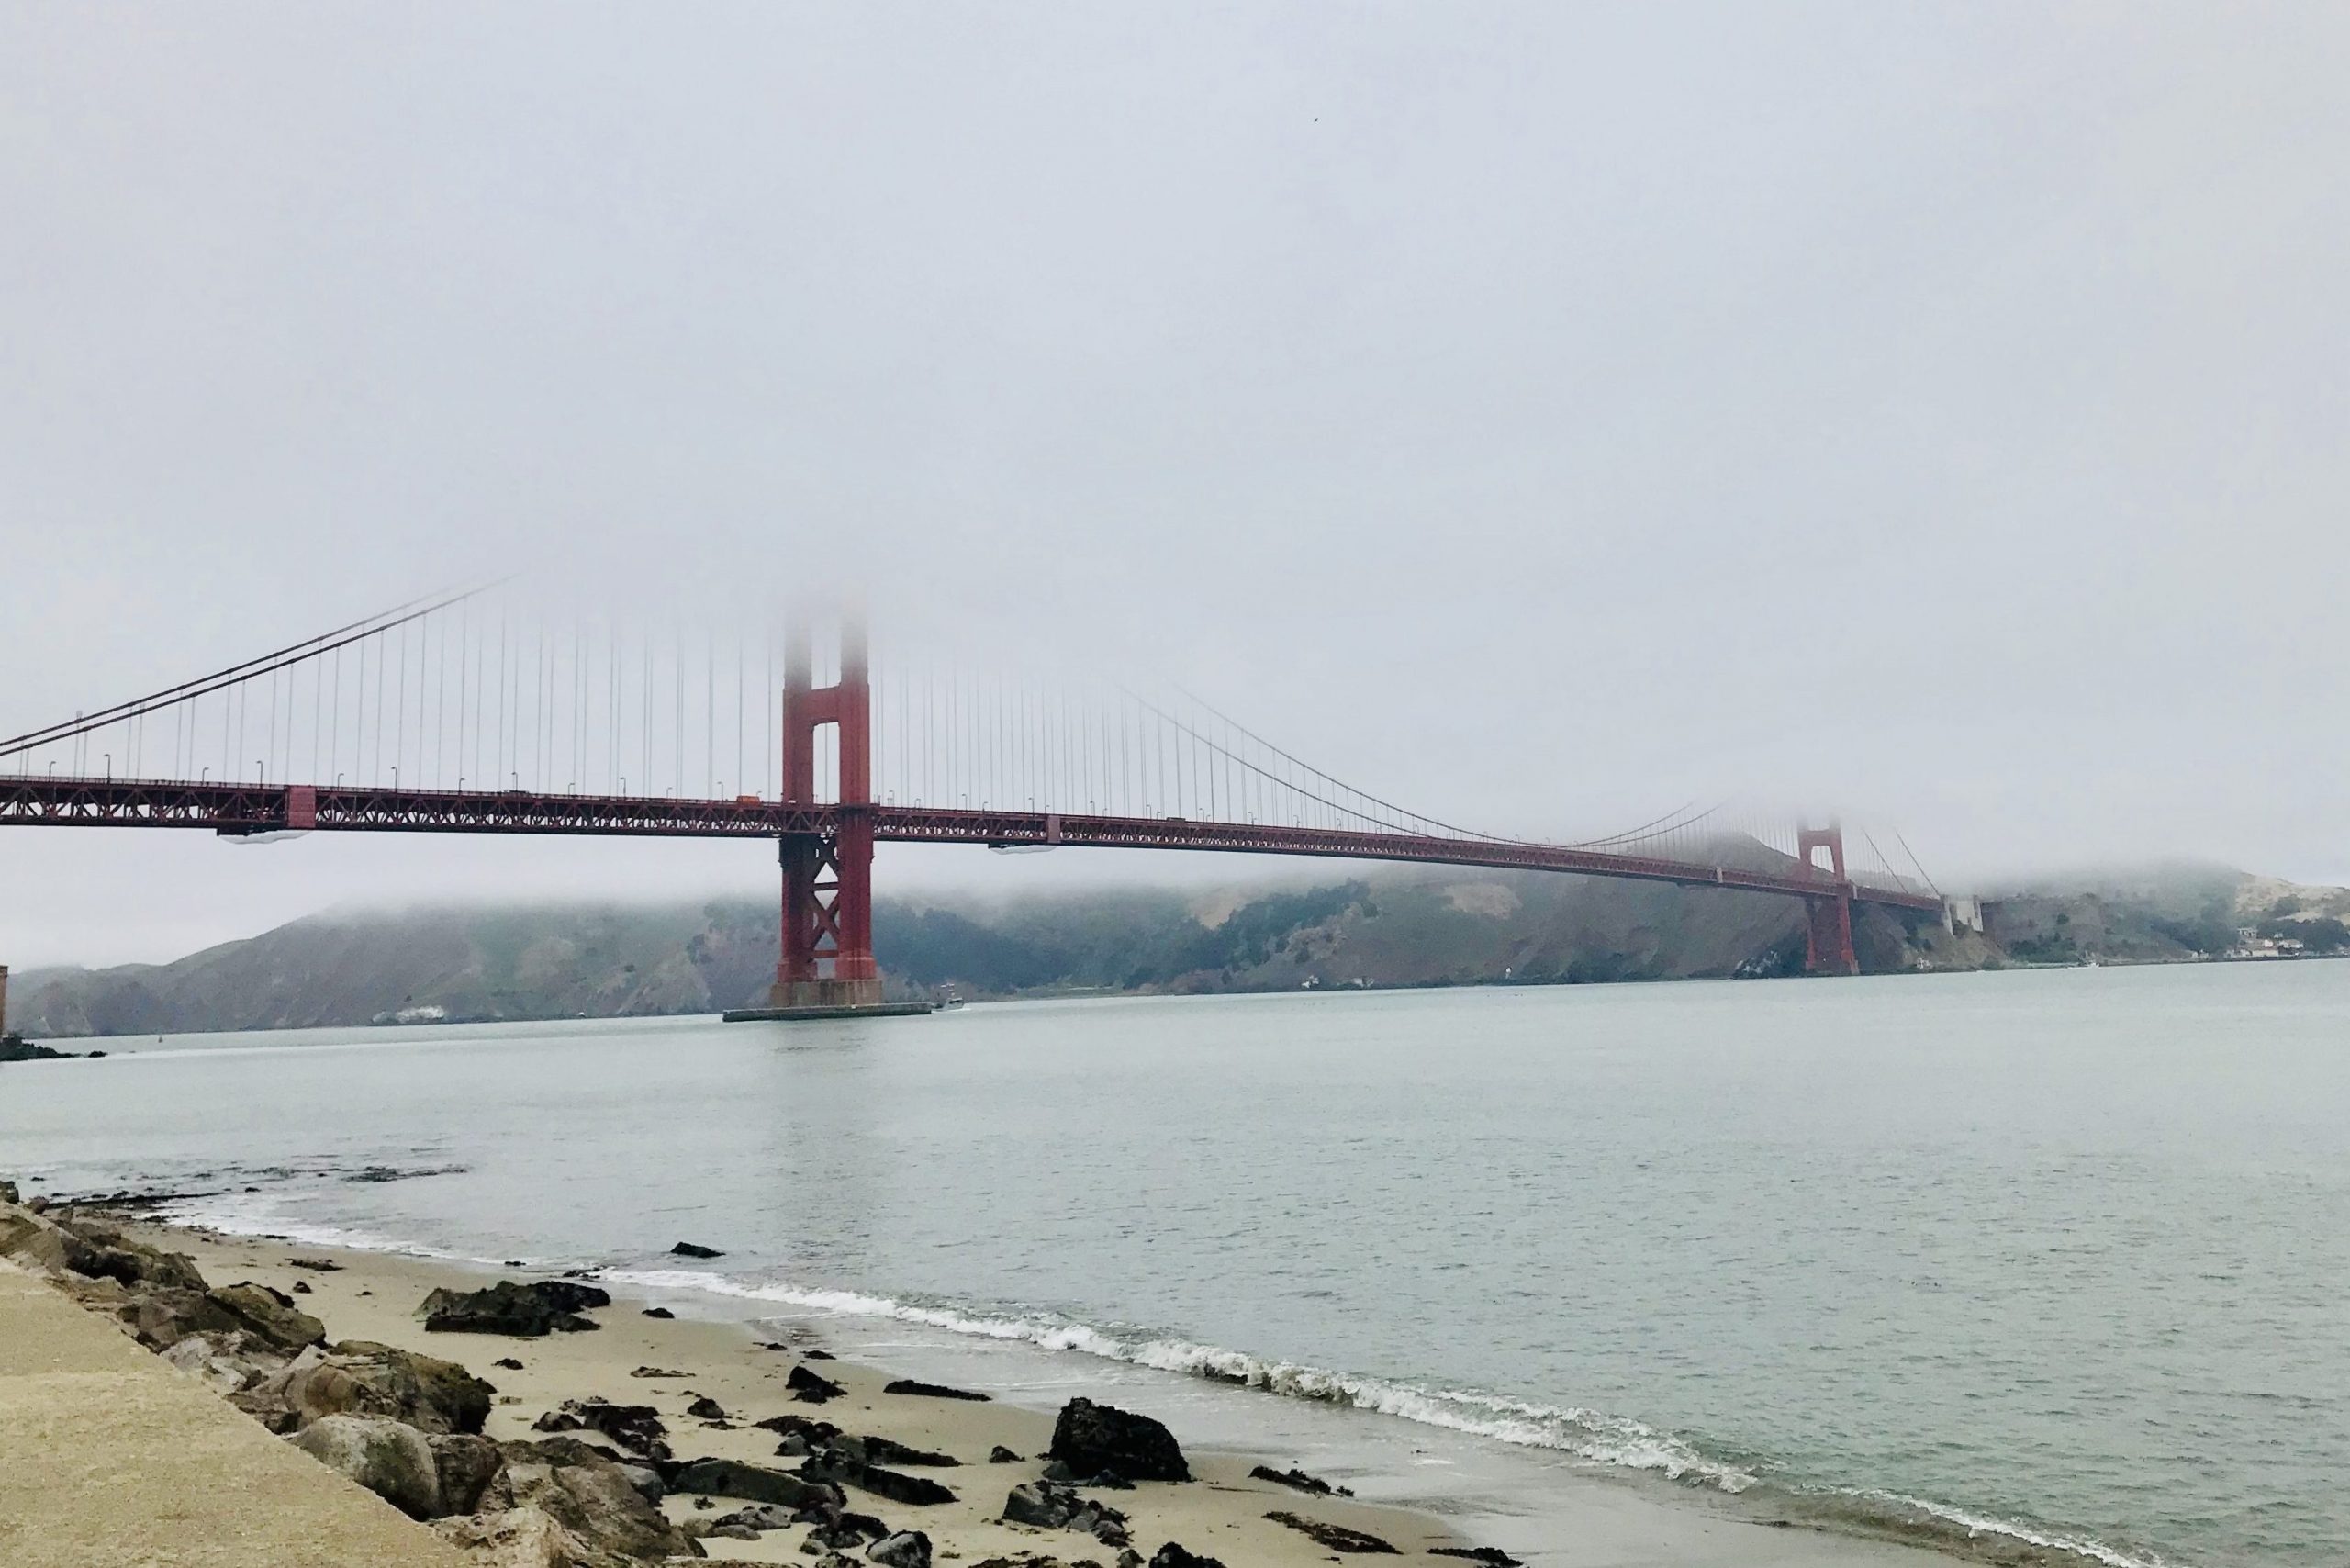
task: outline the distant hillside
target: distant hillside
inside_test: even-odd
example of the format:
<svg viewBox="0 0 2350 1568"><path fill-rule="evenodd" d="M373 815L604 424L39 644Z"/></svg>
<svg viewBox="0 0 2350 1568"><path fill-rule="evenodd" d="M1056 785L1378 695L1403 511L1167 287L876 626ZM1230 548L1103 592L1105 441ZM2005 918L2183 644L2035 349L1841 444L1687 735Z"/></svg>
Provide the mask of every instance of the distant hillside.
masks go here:
<svg viewBox="0 0 2350 1568"><path fill-rule="evenodd" d="M2137 963L2188 961L2293 942L2313 955L2350 952L2350 890L2301 886L2221 868L2185 865L2080 875L2020 886L1998 894L1991 904L1990 934L2009 961L2033 963Z"/></svg>
<svg viewBox="0 0 2350 1568"><path fill-rule="evenodd" d="M952 984L971 999L1097 991L1187 992L1522 982L1566 983L1796 973L1805 944L1800 908L1779 896L1531 873L1389 869L1358 878L1209 895L1140 889L1039 894L1007 900L884 900L876 906L876 946L893 993L923 996ZM763 999L778 939L772 902L727 901L695 906L467 908L319 914L162 966L21 971L11 987L10 1023L32 1037L365 1025L410 1014L454 1021L701 1013ZM2314 952L2343 936L2350 892L2291 886L2232 871L2192 869L2013 890L1991 905L1990 935L1946 933L1933 917L1858 910L1854 942L1864 970L1970 969L2012 962L2175 961L2225 952L2248 931L2295 933Z"/></svg>

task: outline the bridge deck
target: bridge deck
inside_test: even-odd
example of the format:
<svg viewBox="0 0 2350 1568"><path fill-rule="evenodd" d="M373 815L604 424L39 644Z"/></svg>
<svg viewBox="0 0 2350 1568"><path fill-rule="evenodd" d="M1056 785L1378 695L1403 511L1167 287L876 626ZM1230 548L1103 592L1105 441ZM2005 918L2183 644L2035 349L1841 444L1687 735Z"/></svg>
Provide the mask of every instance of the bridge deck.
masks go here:
<svg viewBox="0 0 2350 1568"><path fill-rule="evenodd" d="M1735 889L1818 899L1841 892L1858 902L1926 912L1940 911L1939 896L1906 889L1562 846L1466 836L1447 837L1284 824L902 806L800 806L763 801L410 790L33 777L0 779L0 825L179 827L242 834L308 830L684 837L772 838L781 834L828 832L850 811L870 812L876 841L1164 849L1282 855L1548 871Z"/></svg>

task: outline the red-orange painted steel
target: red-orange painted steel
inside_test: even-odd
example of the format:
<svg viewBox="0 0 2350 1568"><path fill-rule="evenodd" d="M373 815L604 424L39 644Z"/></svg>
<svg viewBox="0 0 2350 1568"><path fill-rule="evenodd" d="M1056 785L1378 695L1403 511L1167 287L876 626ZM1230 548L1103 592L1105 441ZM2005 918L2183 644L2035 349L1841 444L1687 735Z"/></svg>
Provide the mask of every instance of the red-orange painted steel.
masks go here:
<svg viewBox="0 0 2350 1568"><path fill-rule="evenodd" d="M1797 875L1501 839L1431 836L1250 823L1058 813L1057 838L1047 813L868 805L876 842L1034 845L1253 853L1555 871L1768 892L1808 899L1835 896L1840 887L1852 902L1922 911L1940 911L1937 896L1856 881L1835 883ZM319 786L314 791L317 830L772 839L790 834L836 834L845 813L841 806L782 802ZM289 787L248 784L29 777L0 779L0 825L185 827L235 834L282 830L287 826Z"/></svg>
<svg viewBox="0 0 2350 1568"><path fill-rule="evenodd" d="M879 971L872 951L871 869L875 834L870 784L871 739L868 660L864 628L852 618L842 626L840 678L823 689L813 686L811 635L803 623L786 636L781 749L784 807L816 812L816 761L821 728L837 726L839 798L816 824L779 831L782 872L781 948L772 1001L777 1007L870 1005L880 1001Z"/></svg>

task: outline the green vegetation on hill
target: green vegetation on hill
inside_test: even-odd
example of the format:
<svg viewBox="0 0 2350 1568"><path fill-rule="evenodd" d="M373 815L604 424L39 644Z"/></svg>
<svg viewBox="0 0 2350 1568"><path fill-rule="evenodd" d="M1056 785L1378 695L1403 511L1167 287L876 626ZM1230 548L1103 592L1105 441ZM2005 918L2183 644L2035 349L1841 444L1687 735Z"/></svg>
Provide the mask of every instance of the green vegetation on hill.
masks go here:
<svg viewBox="0 0 2350 1568"><path fill-rule="evenodd" d="M927 997L950 985L972 998L1099 991L1189 992L1496 983L1573 983L1800 973L1806 947L1801 909L1773 895L1539 874L1394 868L1336 882L1250 889L1213 898L1148 888L1041 893L1002 900L882 900L876 908L876 947L894 994ZM37 1036L709 1012L763 1000L776 961L778 915L771 901L722 901L700 905L450 909L320 914L162 966L23 971L15 980L11 1019ZM2292 887L2232 872L2194 871L2017 890L1993 902L1990 936L1947 933L1932 914L1856 909L1854 947L1867 972L2043 963L2177 961L2227 952L2247 930L2295 938L2314 953L2350 949L2350 892Z"/></svg>

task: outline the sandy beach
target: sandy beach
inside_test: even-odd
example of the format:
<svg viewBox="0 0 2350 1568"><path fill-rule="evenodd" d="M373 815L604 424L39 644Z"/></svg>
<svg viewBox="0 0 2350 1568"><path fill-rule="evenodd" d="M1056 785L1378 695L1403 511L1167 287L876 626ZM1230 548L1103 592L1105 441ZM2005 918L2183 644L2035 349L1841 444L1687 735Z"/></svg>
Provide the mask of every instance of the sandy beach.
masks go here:
<svg viewBox="0 0 2350 1568"><path fill-rule="evenodd" d="M797 1461L777 1457L778 1435L751 1423L791 1412L962 1461L955 1469L923 1470L956 1493L955 1501L910 1508L851 1491L852 1506L929 1535L940 1561L1040 1558L1112 1563L1119 1553L1081 1534L1002 1523L1006 1491L1040 1474L1054 1417L1001 1402L883 1394L894 1373L885 1369L767 1349L741 1323L644 1316L641 1303L615 1292L613 1306L592 1313L599 1329L530 1339L426 1332L416 1308L430 1292L531 1276L520 1271L483 1271L446 1262L147 1225L126 1227L151 1245L189 1254L208 1280L253 1282L290 1294L337 1339L367 1339L462 1361L498 1390L484 1434L498 1439L531 1439L534 1421L567 1402L596 1398L655 1407L679 1457L712 1457L789 1469ZM1464 1544L1437 1518L1300 1493L1248 1476L1259 1457L1186 1450L1196 1480L1189 1484L1138 1483L1133 1491L1093 1493L1129 1516L1132 1540L1146 1558L1167 1540L1229 1564L1299 1565L1331 1561L1330 1549L1266 1515L1278 1511L1376 1535L1409 1556ZM717 1538L705 1542L712 1559L764 1562L801 1562L806 1529L767 1530L755 1540ZM811 1364L847 1392L820 1406L795 1401L785 1383L792 1368ZM673 1493L663 1506L682 1526L741 1507L739 1500ZM712 1399L727 1413L722 1420L694 1417L687 1406ZM998 1446L1022 1455L1018 1462L987 1462Z"/></svg>
<svg viewBox="0 0 2350 1568"><path fill-rule="evenodd" d="M954 1499L913 1506L849 1490L849 1506L928 1535L939 1562L1115 1563L1123 1551L1081 1533L1004 1522L1007 1492L1041 1476L1055 1415L1009 1402L885 1393L894 1370L833 1357L803 1328L786 1344L738 1320L650 1316L645 1300L614 1289L611 1305L589 1313L598 1329L529 1338L426 1331L419 1307L431 1292L549 1276L519 1268L502 1269L132 1221L125 1232L156 1248L187 1254L211 1282L251 1282L283 1293L326 1325L330 1340L371 1340L461 1362L496 1385L484 1435L510 1443L542 1437L542 1419L569 1403L598 1399L654 1408L678 1459L710 1458L791 1470L800 1461L778 1455L778 1433L753 1423L798 1415L959 1462L912 1473L944 1483ZM1146 1561L1168 1542L1226 1564L1302 1565L1381 1553L1367 1541L1344 1553L1296 1527L1299 1521L1373 1537L1404 1556L1471 1552L1483 1546L1436 1515L1304 1493L1250 1474L1260 1464L1286 1471L1287 1458L1185 1444L1194 1481L1087 1493L1125 1515L1134 1552ZM1871 1568L1918 1568L1951 1559L1934 1551L1745 1519L1597 1480L1581 1480L1570 1534L1524 1556L1572 1568L1729 1568L1733 1564ZM705 1539L711 1559L748 1562L796 1562L820 1551L802 1526ZM675 1491L661 1503L671 1521L696 1533L744 1506L741 1499ZM818 1406L796 1398L788 1380L801 1367L840 1384L842 1394ZM1999 1551L2005 1561L2041 1561L2036 1553ZM990 1463L1000 1450L1021 1457Z"/></svg>

